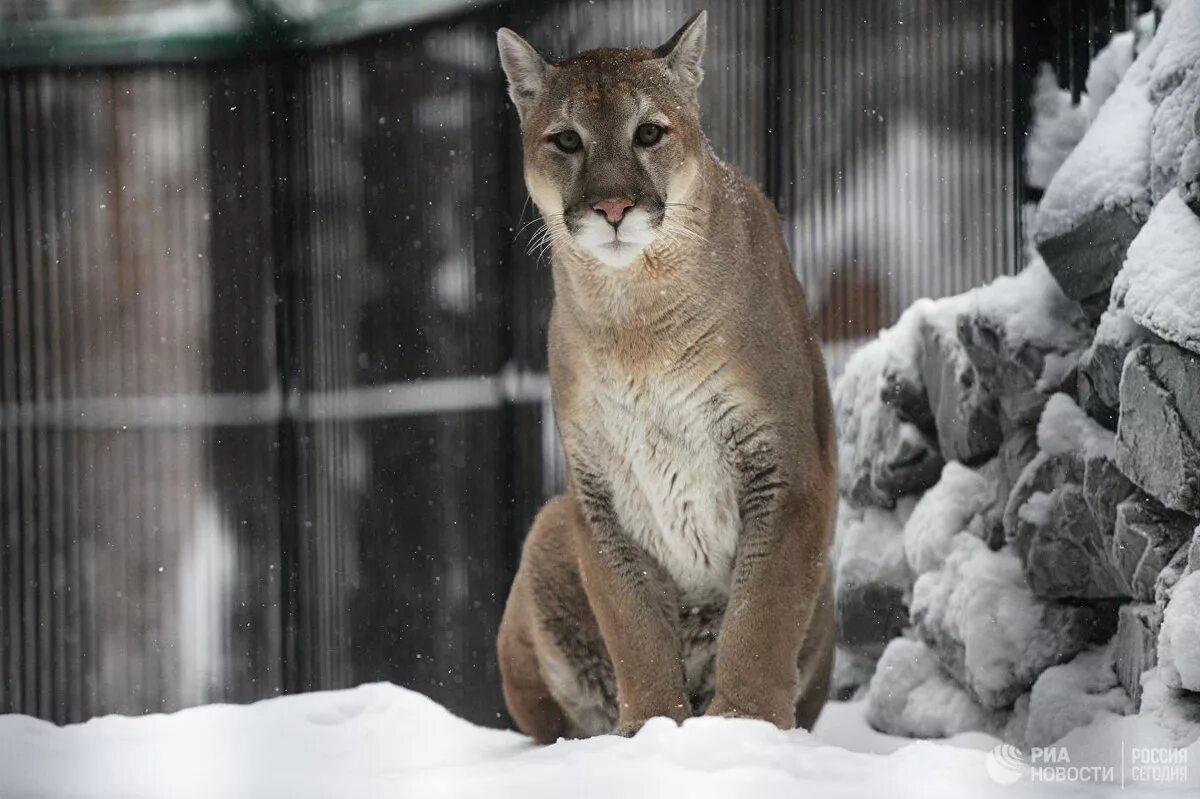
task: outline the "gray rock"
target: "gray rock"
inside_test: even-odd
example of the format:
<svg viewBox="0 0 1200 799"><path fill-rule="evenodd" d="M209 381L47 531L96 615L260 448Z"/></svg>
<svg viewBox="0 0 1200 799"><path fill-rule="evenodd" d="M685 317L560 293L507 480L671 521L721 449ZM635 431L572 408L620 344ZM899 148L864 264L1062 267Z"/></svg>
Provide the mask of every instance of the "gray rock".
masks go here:
<svg viewBox="0 0 1200 799"><path fill-rule="evenodd" d="M914 579L904 553L903 525L898 513L876 508L854 509L843 506L839 509L836 552L835 591L835 633L838 646L850 652L876 660L890 640L901 634L908 623L908 599Z"/></svg>
<svg viewBox="0 0 1200 799"><path fill-rule="evenodd" d="M1190 517L1164 508L1148 496L1137 494L1117 504L1114 534L1112 539L1111 560L1136 601L1149 602L1155 599L1155 581L1174 556L1192 536L1196 521Z"/></svg>
<svg viewBox="0 0 1200 799"><path fill-rule="evenodd" d="M1011 431L1002 443L997 455L979 470L995 487L995 501L971 521L968 531L985 541L991 549L998 550L1005 542L1004 514L1008 499L1022 472L1038 453L1035 431L1029 427L1018 427Z"/></svg>
<svg viewBox="0 0 1200 799"><path fill-rule="evenodd" d="M921 431L913 423L903 421L892 409L885 407L871 421L872 429L865 431L865 442L854 448L852 458L842 457L839 466L839 485L843 497L856 507L874 506L893 508L900 497L921 492L935 484L939 478L944 462L935 440Z"/></svg>
<svg viewBox="0 0 1200 799"><path fill-rule="evenodd" d="M889 640L900 634L908 624L908 612L905 595L894 587L872 583L848 583L840 586L836 596L836 638L840 645L849 651L869 657L878 657Z"/></svg>
<svg viewBox="0 0 1200 799"><path fill-rule="evenodd" d="M1051 273L1069 298L1078 301L1106 294L1122 264L1128 247L1140 229L1144 220L1137 219L1126 209L1118 205L1108 208L1096 208L1077 225L1065 233L1039 241L1037 248Z"/></svg>
<svg viewBox="0 0 1200 799"><path fill-rule="evenodd" d="M1087 500L1084 488L1086 469L1083 459L1075 455L1049 456L1043 453L1038 455L1023 471L1009 498L1004 515L1005 535L1022 563L1027 583L1037 597L1048 599L1099 599L1128 597L1129 589L1110 559L1112 526L1102 527Z"/></svg>
<svg viewBox="0 0 1200 799"><path fill-rule="evenodd" d="M1127 320L1118 321L1114 318L1111 325L1105 323L1109 320L1103 319L1092 344L1082 355L1078 364L1076 391L1080 407L1090 416L1111 430L1116 430L1118 420L1120 400L1120 384L1125 358L1132 349L1142 343L1157 340L1153 334Z"/></svg>
<svg viewBox="0 0 1200 799"><path fill-rule="evenodd" d="M1117 506L1137 491L1136 486L1125 477L1110 458L1098 453L1088 453L1083 455L1084 470L1083 489L1084 498L1101 532L1114 530L1117 514Z"/></svg>
<svg viewBox="0 0 1200 799"><path fill-rule="evenodd" d="M1014 350L1007 345L1004 321L976 313L963 315L958 322L958 337L978 379L980 392L984 395L997 397L999 416L1008 426L1035 423L1045 403L1046 396L1034 388L1045 367L1045 353L1038 348L1026 345Z"/></svg>
<svg viewBox="0 0 1200 799"><path fill-rule="evenodd" d="M851 701L861 696L866 690L875 671L877 659L838 646L835 647L834 666L831 678L830 697L838 701Z"/></svg>
<svg viewBox="0 0 1200 799"><path fill-rule="evenodd" d="M976 372L955 332L932 324L922 326L923 337L920 355L920 367L936 427L939 446L946 460L957 460L967 464L977 464L996 452L1002 440L996 396L988 393L980 383Z"/></svg>
<svg viewBox="0 0 1200 799"><path fill-rule="evenodd" d="M936 441L936 431L924 388L920 384L915 366L916 354L915 337L904 337L900 345L886 330L878 339L862 347L849 362L834 391L839 460L839 489L843 497L856 507L873 506L892 508L900 496L922 491L936 483L944 463Z"/></svg>
<svg viewBox="0 0 1200 799"><path fill-rule="evenodd" d="M1028 552L1025 561L1025 573L1031 588L1038 597L1061 599L1098 599L1127 596L1127 590L1110 563L1106 546L1108 537L1091 517L1081 488L1073 484L1066 484L1050 495L1053 515L1050 524L1021 522L1018 541L1027 541Z"/></svg>
<svg viewBox="0 0 1200 799"><path fill-rule="evenodd" d="M1132 481L1169 508L1200 518L1200 400L1200 356L1169 344L1145 344L1136 348L1126 359L1121 385L1121 403L1116 452L1116 465Z"/></svg>
<svg viewBox="0 0 1200 799"><path fill-rule="evenodd" d="M1141 677L1144 672L1154 668L1157 663L1157 638L1162 619L1161 611L1153 604L1132 603L1121 606L1118 613L1117 631L1114 642L1114 663L1119 684L1125 688L1137 708L1141 701L1142 692Z"/></svg>
<svg viewBox="0 0 1200 799"><path fill-rule="evenodd" d="M936 424L931 410L928 396L924 386L913 381L909 376L893 372L884 372L881 398L884 404L893 409L900 420L912 423L920 430L930 436L936 436Z"/></svg>
<svg viewBox="0 0 1200 799"><path fill-rule="evenodd" d="M912 423L902 422L886 426L882 431L883 436L878 453L871 463L870 480L872 491L876 496L882 495L888 499L886 507L893 507L896 499L909 494L920 493L936 483L945 463L934 441Z"/></svg>
<svg viewBox="0 0 1200 799"><path fill-rule="evenodd" d="M1102 316L1104 312L1110 305L1110 290L1106 288L1097 293L1078 301L1081 308L1089 321L1093 324L1097 323Z"/></svg>

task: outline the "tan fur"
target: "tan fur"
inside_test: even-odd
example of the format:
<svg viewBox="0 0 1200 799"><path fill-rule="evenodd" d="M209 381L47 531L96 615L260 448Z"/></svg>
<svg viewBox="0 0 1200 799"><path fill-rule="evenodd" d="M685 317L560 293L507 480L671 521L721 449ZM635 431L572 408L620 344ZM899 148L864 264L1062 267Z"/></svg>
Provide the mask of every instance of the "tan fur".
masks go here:
<svg viewBox="0 0 1200 799"><path fill-rule="evenodd" d="M829 551L836 505L836 469L828 385L802 290L788 260L776 210L752 182L715 158L700 130L696 96L705 23L701 14L659 51L596 51L549 65L511 31L499 34L502 58L522 120L526 182L550 229L556 297L548 334L554 411L569 463L568 490L542 509L529 535L500 629L499 648L506 703L517 726L540 741L610 732L632 733L654 715L680 720L697 713L760 717L781 727L812 726L827 694L833 638ZM596 196L635 197L657 234L625 267L601 263L576 236ZM639 123L663 118L668 133L651 149L626 144ZM567 155L548 142L546 132L566 125L579 130L587 149Z"/></svg>

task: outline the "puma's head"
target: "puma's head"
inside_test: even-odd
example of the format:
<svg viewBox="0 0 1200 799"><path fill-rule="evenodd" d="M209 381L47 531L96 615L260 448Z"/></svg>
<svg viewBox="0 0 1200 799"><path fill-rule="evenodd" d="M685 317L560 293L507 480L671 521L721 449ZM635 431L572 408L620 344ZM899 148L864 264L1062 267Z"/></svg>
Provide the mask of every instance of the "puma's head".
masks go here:
<svg viewBox="0 0 1200 799"><path fill-rule="evenodd" d="M545 60L529 43L507 28L497 32L500 57L521 122L526 186L549 228L555 246L574 246L609 266L625 267L659 237L683 234L688 227L674 221L672 211L683 212L706 150L700 127L697 92L702 76L700 62L705 42L706 15L703 11L689 19L669 41L654 50L595 49L557 63Z"/></svg>

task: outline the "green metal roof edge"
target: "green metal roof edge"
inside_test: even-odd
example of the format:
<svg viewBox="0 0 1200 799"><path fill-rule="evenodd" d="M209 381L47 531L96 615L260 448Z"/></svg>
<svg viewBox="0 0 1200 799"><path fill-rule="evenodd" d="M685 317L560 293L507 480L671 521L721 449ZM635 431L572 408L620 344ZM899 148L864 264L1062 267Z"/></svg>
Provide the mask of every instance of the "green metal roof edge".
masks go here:
<svg viewBox="0 0 1200 799"><path fill-rule="evenodd" d="M0 32L0 69L27 67L107 66L162 62L206 61L331 45L414 24L438 17L493 5L500 0L367 0L299 21L281 18L277 11L266 9L261 0L249 0L245 17L236 23L157 33L140 30L136 20L110 20L98 28L75 20L61 24L44 23L34 26L13 26Z"/></svg>

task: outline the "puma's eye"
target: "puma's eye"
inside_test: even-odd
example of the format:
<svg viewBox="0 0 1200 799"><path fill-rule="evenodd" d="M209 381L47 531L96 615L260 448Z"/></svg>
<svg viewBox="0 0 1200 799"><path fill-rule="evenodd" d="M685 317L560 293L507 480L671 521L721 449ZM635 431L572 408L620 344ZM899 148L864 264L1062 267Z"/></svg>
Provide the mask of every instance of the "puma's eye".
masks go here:
<svg viewBox="0 0 1200 799"><path fill-rule="evenodd" d="M644 123L638 127L635 133L635 140L637 144L643 147L649 147L658 143L661 139L664 133L664 128L656 124L650 123Z"/></svg>
<svg viewBox="0 0 1200 799"><path fill-rule="evenodd" d="M578 133L573 130L565 130L551 136L551 140L562 152L571 153L580 149L581 145L581 139Z"/></svg>

